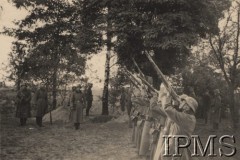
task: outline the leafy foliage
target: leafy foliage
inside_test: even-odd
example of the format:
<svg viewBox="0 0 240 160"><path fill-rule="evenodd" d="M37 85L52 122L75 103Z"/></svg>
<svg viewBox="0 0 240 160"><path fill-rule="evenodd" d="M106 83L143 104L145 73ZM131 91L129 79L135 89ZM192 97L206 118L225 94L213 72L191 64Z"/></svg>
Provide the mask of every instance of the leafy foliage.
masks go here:
<svg viewBox="0 0 240 160"><path fill-rule="evenodd" d="M154 58L157 64L163 71L166 74L174 73L174 67L183 67L190 52L190 47L197 42L199 37L206 37L207 34L211 33L216 34L218 31L218 20L223 15L222 11L228 8L230 4L230 0L223 0L219 1L213 0L209 1L195 0L194 2L189 0L180 0L182 1L170 0L167 1L163 0L141 0L137 1L133 0L95 0L85 1L83 0L86 8L82 15L88 19L88 24L91 24L93 30L97 31L101 30L106 33L111 34L113 38L111 46L118 55L118 60L119 64L127 66L129 69L133 68L132 57L139 63L141 68L145 74L155 77L155 80L157 76L152 67L149 63L143 52L151 52L154 54ZM106 25L107 21L111 23L111 28L107 28Z"/></svg>

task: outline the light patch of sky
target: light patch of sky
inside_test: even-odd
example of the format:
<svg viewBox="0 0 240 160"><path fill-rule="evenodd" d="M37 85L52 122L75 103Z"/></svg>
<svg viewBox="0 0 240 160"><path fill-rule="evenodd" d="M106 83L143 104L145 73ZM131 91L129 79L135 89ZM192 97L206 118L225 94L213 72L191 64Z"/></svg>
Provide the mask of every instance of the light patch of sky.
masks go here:
<svg viewBox="0 0 240 160"><path fill-rule="evenodd" d="M17 9L10 3L6 0L1 0L0 3L0 5L2 9L0 9L0 32L2 32L4 27L14 27L13 21L22 19L27 13L27 11L22 9ZM1 81L5 80L6 70L5 72L5 67L8 63L8 55L11 51L11 44L13 40L14 42L14 38L3 35L0 35L0 81Z"/></svg>
<svg viewBox="0 0 240 160"><path fill-rule="evenodd" d="M104 76L105 72L104 71L105 67L106 53L106 49L103 49L103 51L99 53L92 56L87 62L87 68L85 77L88 77L90 82L94 83L96 85L93 87L98 87L102 88L103 86ZM10 3L6 0L0 0L0 6L2 6L2 11L0 8L0 32L2 32L4 27L8 27L10 28L14 27L13 21L20 20L24 18L27 14L27 11L23 9L17 9ZM8 65L8 55L11 51L11 44L14 40L14 38L8 36L2 35L0 35L0 81L6 81L6 74L7 76L6 69L6 65ZM116 69L116 66L112 68L112 73L115 73ZM112 64L115 61L111 61Z"/></svg>

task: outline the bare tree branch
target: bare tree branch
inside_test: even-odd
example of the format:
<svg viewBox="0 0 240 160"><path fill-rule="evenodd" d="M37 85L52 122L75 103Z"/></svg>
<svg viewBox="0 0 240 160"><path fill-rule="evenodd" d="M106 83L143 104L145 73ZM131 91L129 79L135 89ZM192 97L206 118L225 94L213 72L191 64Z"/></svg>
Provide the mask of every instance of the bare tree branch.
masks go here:
<svg viewBox="0 0 240 160"><path fill-rule="evenodd" d="M229 77L228 77L225 69L224 64L223 58L221 53L218 53L219 50L217 51L214 46L213 43L211 36L211 34L209 40L209 41L214 54L216 57L219 63L219 65L224 75L225 79L229 86L231 83Z"/></svg>
<svg viewBox="0 0 240 160"><path fill-rule="evenodd" d="M111 68L117 64L117 62L113 64L109 67Z"/></svg>

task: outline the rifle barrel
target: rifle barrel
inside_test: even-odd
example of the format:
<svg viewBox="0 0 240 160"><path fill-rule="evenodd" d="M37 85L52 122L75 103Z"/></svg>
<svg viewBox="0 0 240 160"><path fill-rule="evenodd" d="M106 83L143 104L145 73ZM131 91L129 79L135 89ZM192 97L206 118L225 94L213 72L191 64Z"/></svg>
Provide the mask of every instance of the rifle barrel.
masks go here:
<svg viewBox="0 0 240 160"><path fill-rule="evenodd" d="M168 83L166 79L165 78L165 77L161 71L155 63L150 55L146 52L145 53L146 55L149 60L152 64L157 73L159 77L162 81L164 85L168 91L172 96L175 100L179 101L179 97L176 93Z"/></svg>
<svg viewBox="0 0 240 160"><path fill-rule="evenodd" d="M147 85L153 92L157 93L157 90L152 87L151 84L149 84L146 80L141 77L139 77L145 85ZM128 74L132 77L134 77L135 81L137 79L132 75L131 71L130 73L127 69L125 69Z"/></svg>

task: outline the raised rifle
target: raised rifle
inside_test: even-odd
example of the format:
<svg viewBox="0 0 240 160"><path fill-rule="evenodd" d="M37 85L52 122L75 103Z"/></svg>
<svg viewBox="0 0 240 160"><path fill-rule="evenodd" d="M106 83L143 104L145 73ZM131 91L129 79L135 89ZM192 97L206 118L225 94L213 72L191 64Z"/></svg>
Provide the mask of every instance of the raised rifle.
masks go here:
<svg viewBox="0 0 240 160"><path fill-rule="evenodd" d="M143 83L149 87L149 89L155 93L159 92L158 91L152 87L153 86L146 81L148 80L146 80L140 76L138 76L142 81ZM141 84L135 77L131 72L126 69L125 70L130 77L133 77L131 78L135 81L140 85L141 85Z"/></svg>
<svg viewBox="0 0 240 160"><path fill-rule="evenodd" d="M169 84L165 78L164 74L163 74L159 68L153 60L151 56L150 57L149 53L145 52L146 55L150 62L153 66L156 71L158 76L162 81L164 85L170 94L173 98L175 100L179 102L180 102L179 96L178 96L171 86L170 84L169 86Z"/></svg>

